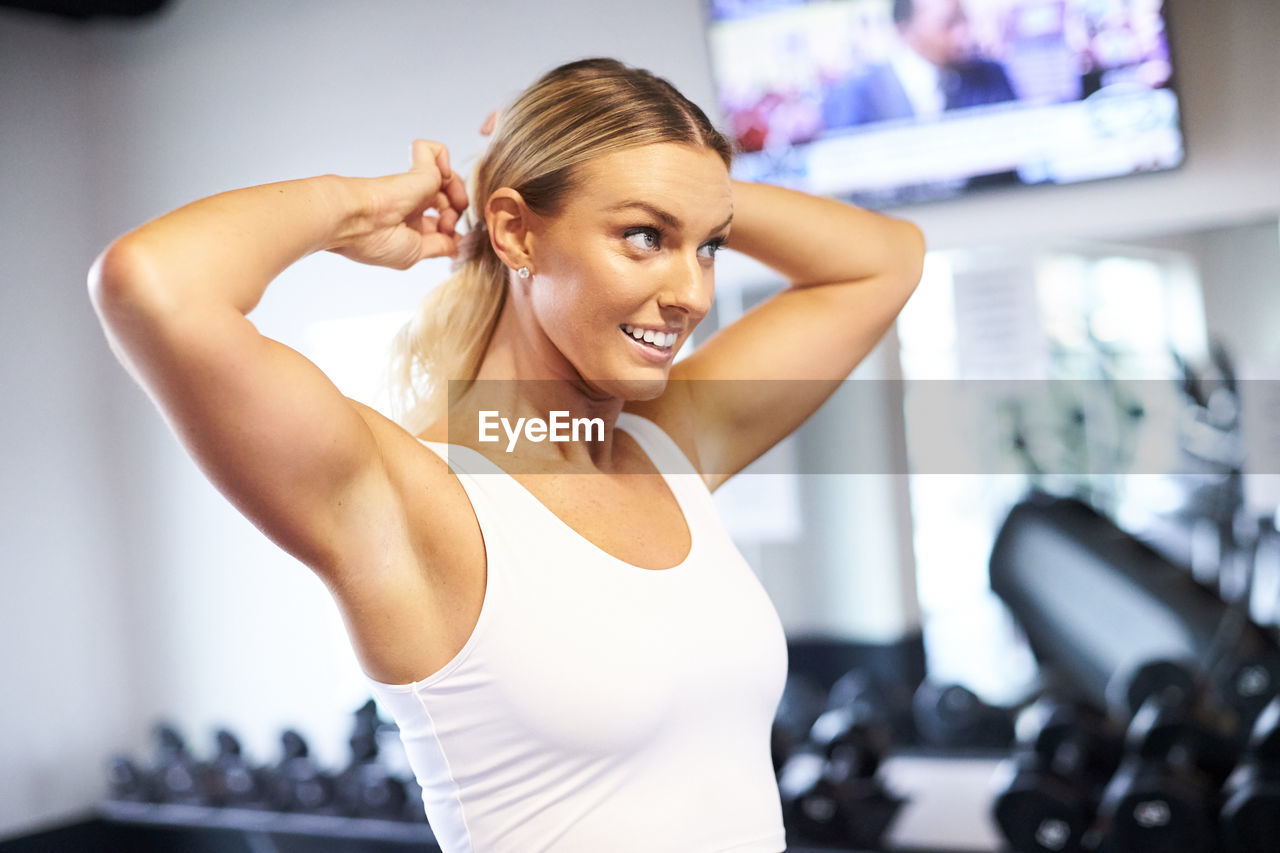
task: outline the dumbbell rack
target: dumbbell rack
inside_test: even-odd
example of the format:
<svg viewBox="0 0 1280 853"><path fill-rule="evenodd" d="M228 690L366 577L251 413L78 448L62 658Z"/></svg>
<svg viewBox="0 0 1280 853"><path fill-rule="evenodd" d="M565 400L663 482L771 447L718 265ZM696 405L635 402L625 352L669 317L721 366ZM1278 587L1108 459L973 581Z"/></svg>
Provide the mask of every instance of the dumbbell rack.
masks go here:
<svg viewBox="0 0 1280 853"><path fill-rule="evenodd" d="M98 812L57 828L0 843L0 853L114 853L125 850L131 853L343 853L439 853L429 829L423 825L406 825L389 821L272 813L202 807L111 802L100 805ZM789 846L786 853L872 853L864 850ZM893 848L894 853L945 853L935 848Z"/></svg>
<svg viewBox="0 0 1280 853"><path fill-rule="evenodd" d="M94 811L59 827L0 842L0 853L111 853L126 850L133 853L329 853L440 853L428 824L361 818L171 804L103 801Z"/></svg>
<svg viewBox="0 0 1280 853"><path fill-rule="evenodd" d="M166 804L107 801L98 806L101 817L118 823L139 826L204 828L235 831L254 838L249 844L252 853L267 853L276 849L275 836L300 836L312 838L341 839L409 846L422 851L438 850L433 832L427 824L340 816L285 813L261 810Z"/></svg>

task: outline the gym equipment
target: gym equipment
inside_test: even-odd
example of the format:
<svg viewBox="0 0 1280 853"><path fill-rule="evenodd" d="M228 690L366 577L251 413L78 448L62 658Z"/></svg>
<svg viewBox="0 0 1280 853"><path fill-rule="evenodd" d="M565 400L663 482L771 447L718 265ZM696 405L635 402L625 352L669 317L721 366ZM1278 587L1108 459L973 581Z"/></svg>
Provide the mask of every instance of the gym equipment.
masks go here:
<svg viewBox="0 0 1280 853"><path fill-rule="evenodd" d="M1168 692L1150 696L1135 716L1126 736L1126 757L1107 787L1098 811L1099 822L1095 829L1102 851L1142 851L1146 853L1210 853L1215 846L1218 785L1199 760L1207 755L1202 731L1192 718L1193 700Z"/></svg>
<svg viewBox="0 0 1280 853"><path fill-rule="evenodd" d="M835 749L833 758L826 758L820 749L811 746L794 753L784 767L779 779L779 790L790 843L833 844L862 849L878 849L881 838L903 801L886 790L876 776L859 776L870 764L879 765L878 757L870 762L854 758L855 753Z"/></svg>
<svg viewBox="0 0 1280 853"><path fill-rule="evenodd" d="M1276 850L1280 834L1280 699L1273 699L1258 717L1241 762L1228 779L1222 793L1223 804L1219 817L1221 842L1224 853L1269 853Z"/></svg>
<svg viewBox="0 0 1280 853"><path fill-rule="evenodd" d="M216 806L257 809L270 809L271 803L267 779L261 770L250 766L243 756L240 742L228 729L219 729L215 735L218 753L208 767L207 784L210 801Z"/></svg>
<svg viewBox="0 0 1280 853"><path fill-rule="evenodd" d="M827 705L832 708L854 705L863 710L867 716L886 724L893 742L904 744L916 743L919 739L912 706L912 692L905 682L899 678L885 676L867 668L855 667L844 674L834 683L828 696Z"/></svg>
<svg viewBox="0 0 1280 853"><path fill-rule="evenodd" d="M115 756L108 762L108 797L113 800L128 802L146 802L152 799L150 780L147 774L125 756Z"/></svg>
<svg viewBox="0 0 1280 853"><path fill-rule="evenodd" d="M915 724L925 744L944 748L1007 749L1014 740L1014 720L1011 711L986 704L969 689L959 684L940 684L926 680L917 688L913 704Z"/></svg>
<svg viewBox="0 0 1280 853"><path fill-rule="evenodd" d="M993 804L994 820L1017 853L1095 850L1110 853L1210 850L1214 842L1220 786L1230 773L1240 746L1236 714L1215 699L1207 682L1196 679L1196 661L1154 660L1115 675L1106 689L1110 716L1101 708L1081 702L1043 698L1018 717L1020 750L1004 765L1004 782ZM1122 744L1118 730L1128 727Z"/></svg>
<svg viewBox="0 0 1280 853"><path fill-rule="evenodd" d="M829 698L828 706L813 722L803 743L794 749L779 773L779 789L790 840L797 843L837 844L860 848L875 848L903 801L886 790L877 775L892 735L885 712L864 673L855 669L838 681Z"/></svg>
<svg viewBox="0 0 1280 853"><path fill-rule="evenodd" d="M150 775L152 795L156 802L190 805L210 805L210 800L207 789L207 767L195 759L189 752L182 736L173 725L159 723L153 731L156 754L156 762Z"/></svg>
<svg viewBox="0 0 1280 853"><path fill-rule="evenodd" d="M1196 661L1154 660L1117 677L1107 691L1119 712L1135 709L1126 734L1124 760L1105 790L1094 831L1103 851L1206 851L1215 850L1219 790L1230 772L1240 745L1238 716L1218 700L1205 680L1196 678Z"/></svg>
<svg viewBox="0 0 1280 853"><path fill-rule="evenodd" d="M350 739L351 759L348 766L335 779L336 798L342 812L350 816L392 819L399 819L405 811L407 799L404 782L392 776L378 761L377 729L382 725L373 700L368 700L356 713L356 723Z"/></svg>
<svg viewBox="0 0 1280 853"><path fill-rule="evenodd" d="M1022 628L1035 655L1065 693L1099 707L1107 707L1107 683L1136 664L1156 659L1196 661L1196 671L1209 671L1217 694L1240 715L1244 726L1275 690L1280 674L1280 652L1274 639L1250 621L1240 608L1232 608L1181 569L1080 501L1034 493L1012 508L997 537L990 559L990 586L1005 601Z"/></svg>
<svg viewBox="0 0 1280 853"><path fill-rule="evenodd" d="M771 730L771 754L776 777L780 773L787 760L806 739L814 723L826 708L827 694L816 680L798 673L788 673Z"/></svg>
<svg viewBox="0 0 1280 853"><path fill-rule="evenodd" d="M1024 710L1018 719L1018 752L1002 767L1005 779L994 799L992 813L995 821L1015 851L1045 853L1082 850L1085 835L1091 825L1105 785L1118 766L1122 742L1102 712L1085 705L1043 699Z"/></svg>
<svg viewBox="0 0 1280 853"><path fill-rule="evenodd" d="M290 729L282 733L281 739L283 754L281 761L271 772L271 801L274 808L281 811L304 812L322 814L338 814L336 802L336 786L331 775L323 771L310 756L307 742L297 731Z"/></svg>

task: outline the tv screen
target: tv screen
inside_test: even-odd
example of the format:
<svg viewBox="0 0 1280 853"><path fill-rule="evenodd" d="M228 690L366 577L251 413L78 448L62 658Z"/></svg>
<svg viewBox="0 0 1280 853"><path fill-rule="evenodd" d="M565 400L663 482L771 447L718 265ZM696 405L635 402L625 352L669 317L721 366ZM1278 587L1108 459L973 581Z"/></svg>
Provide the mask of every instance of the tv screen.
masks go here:
<svg viewBox="0 0 1280 853"><path fill-rule="evenodd" d="M981 186L1068 183L1176 167L1183 159L1183 146L1162 0L708 0L710 55L720 108L740 151L734 174L744 179L770 181L876 208L955 196Z"/></svg>

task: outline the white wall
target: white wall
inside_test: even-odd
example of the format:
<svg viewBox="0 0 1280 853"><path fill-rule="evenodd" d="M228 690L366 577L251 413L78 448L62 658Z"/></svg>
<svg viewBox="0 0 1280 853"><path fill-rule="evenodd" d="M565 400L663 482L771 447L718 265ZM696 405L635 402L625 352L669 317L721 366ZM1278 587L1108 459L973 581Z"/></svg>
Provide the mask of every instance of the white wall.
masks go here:
<svg viewBox="0 0 1280 853"><path fill-rule="evenodd" d="M161 715L175 718L204 751L214 724L233 723L256 758L272 758L279 728L294 723L313 735L322 757L337 762L349 712L365 695L337 618L320 585L228 509L181 453L147 402L113 363L84 296L84 274L96 251L117 233L190 199L229 187L326 171L363 174L401 168L415 135L443 140L463 162L482 118L540 71L578 55L613 55L661 72L705 106L713 103L698 1L658 0L650 4L495 0L486 3L334 0L323 4L177 1L164 15L145 23L68 25L6 10L0 13L0 270L0 383L6 406L0 426L0 554L6 587L0 603L0 834L86 806L101 792L103 760L112 751L142 752L149 724ZM1235 0L1206 5L1183 0L1173 9L1191 157L1179 172L1077 187L997 193L909 211L939 248L1065 234L1082 236L1206 225L1280 209L1280 124L1276 104L1280 7L1271 0ZM264 331L301 345L301 329L312 320L404 307L443 272L439 265L401 275L316 256L284 275L256 316Z"/></svg>
<svg viewBox="0 0 1280 853"><path fill-rule="evenodd" d="M90 801L101 789L102 751L128 735L136 719L146 712L129 659L131 636L125 613L134 578L122 529L118 487L102 463L111 453L113 399L123 384L104 360L98 328L84 296L84 270L91 257L88 241L89 133L78 57L89 44L84 35L35 24L12 27L8 15L0 18L0 218L0 388L4 401L0 432L0 567L4 581L0 602L0 802L0 830L31 815ZM51 62L51 45L65 60Z"/></svg>

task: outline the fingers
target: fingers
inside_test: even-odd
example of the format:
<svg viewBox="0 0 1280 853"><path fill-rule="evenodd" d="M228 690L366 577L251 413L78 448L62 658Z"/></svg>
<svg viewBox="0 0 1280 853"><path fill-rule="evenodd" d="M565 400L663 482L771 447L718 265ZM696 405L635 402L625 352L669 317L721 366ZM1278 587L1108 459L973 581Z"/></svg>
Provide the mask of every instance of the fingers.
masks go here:
<svg viewBox="0 0 1280 853"><path fill-rule="evenodd" d="M464 182L460 176L452 171L448 150L443 144L429 140L417 139L412 144L413 163L410 172L435 172L434 187L427 190L429 194L410 215L411 220L420 217L429 209L436 210L440 232L452 235L457 223L469 203Z"/></svg>
<svg viewBox="0 0 1280 853"><path fill-rule="evenodd" d="M421 221L421 226L418 230L419 248L419 259L423 259L446 256L455 257L458 251L458 236L452 232L446 233L441 226L441 221L435 216L425 216Z"/></svg>
<svg viewBox="0 0 1280 853"><path fill-rule="evenodd" d="M461 209L455 208L447 195L443 192L438 192L431 206L438 212L438 226L440 231L449 234L453 234L461 213Z"/></svg>
<svg viewBox="0 0 1280 853"><path fill-rule="evenodd" d="M493 110L488 115L484 121L479 131L481 135L487 136L492 134L496 127L499 114L499 110Z"/></svg>
<svg viewBox="0 0 1280 853"><path fill-rule="evenodd" d="M430 164L438 171L442 180L446 180L452 176L447 148L441 143L428 140L418 139L412 143L412 164L411 171L423 171Z"/></svg>
<svg viewBox="0 0 1280 853"><path fill-rule="evenodd" d="M450 206L460 214L465 210L469 202L465 184L461 177L455 174L446 181L442 189Z"/></svg>

